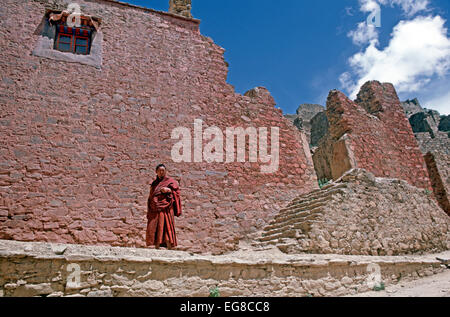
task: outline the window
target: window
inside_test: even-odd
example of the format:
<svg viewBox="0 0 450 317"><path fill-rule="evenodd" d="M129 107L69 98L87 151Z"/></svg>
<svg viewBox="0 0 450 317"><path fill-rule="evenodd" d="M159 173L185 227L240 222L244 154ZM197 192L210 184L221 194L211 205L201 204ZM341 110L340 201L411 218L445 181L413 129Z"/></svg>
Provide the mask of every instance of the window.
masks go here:
<svg viewBox="0 0 450 317"><path fill-rule="evenodd" d="M101 23L101 19L95 17L81 15L81 21L73 21L79 23L79 25L69 26L67 22L69 14L63 11L56 11L48 9L43 17L41 22L34 33L39 35L32 53L35 56L61 61L77 63L88 65L101 70L102 64L102 52L103 34L100 28Z"/></svg>
<svg viewBox="0 0 450 317"><path fill-rule="evenodd" d="M88 50L89 44L88 46L89 41L88 37L84 37L76 36L75 39L75 53L81 54L85 54L85 56L88 52Z"/></svg>
<svg viewBox="0 0 450 317"><path fill-rule="evenodd" d="M70 52L76 54L88 55L90 50L91 38L92 32L90 29L80 28L73 28L62 25L58 25L55 43L55 49L63 52Z"/></svg>

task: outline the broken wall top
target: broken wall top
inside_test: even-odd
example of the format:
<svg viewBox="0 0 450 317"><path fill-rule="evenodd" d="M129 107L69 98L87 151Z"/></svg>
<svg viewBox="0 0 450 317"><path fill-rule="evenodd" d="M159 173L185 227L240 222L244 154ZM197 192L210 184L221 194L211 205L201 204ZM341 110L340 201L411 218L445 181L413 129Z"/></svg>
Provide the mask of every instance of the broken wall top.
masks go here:
<svg viewBox="0 0 450 317"><path fill-rule="evenodd" d="M334 165L339 163L332 160L337 154L333 147L340 140L345 139L347 155L352 166L347 167L364 168L379 177L387 177L403 179L416 187L431 189L430 183L424 160L393 85L388 83L383 84L377 81L370 81L363 85L355 101L350 100L345 94L336 90L330 92L327 102L327 115L330 127L328 135L321 145L322 150L318 155L327 156L326 160L333 171ZM342 170L341 174L346 171Z"/></svg>

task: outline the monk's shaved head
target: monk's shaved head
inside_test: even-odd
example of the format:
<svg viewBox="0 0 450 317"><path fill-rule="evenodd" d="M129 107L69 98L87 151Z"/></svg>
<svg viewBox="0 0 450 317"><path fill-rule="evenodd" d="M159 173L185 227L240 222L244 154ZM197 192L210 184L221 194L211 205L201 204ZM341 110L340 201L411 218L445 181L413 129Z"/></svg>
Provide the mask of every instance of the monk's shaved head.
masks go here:
<svg viewBox="0 0 450 317"><path fill-rule="evenodd" d="M158 165L156 169L156 173L159 179L163 179L166 175L166 166L163 164L159 164L161 165Z"/></svg>

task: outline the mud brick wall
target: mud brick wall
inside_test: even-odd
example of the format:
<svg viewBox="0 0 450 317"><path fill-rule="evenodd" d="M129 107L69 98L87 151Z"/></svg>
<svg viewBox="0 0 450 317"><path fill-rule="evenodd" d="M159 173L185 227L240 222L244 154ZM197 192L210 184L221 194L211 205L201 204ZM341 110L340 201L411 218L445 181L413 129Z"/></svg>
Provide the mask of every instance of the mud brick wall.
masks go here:
<svg viewBox="0 0 450 317"><path fill-rule="evenodd" d="M415 187L431 189L430 182L425 162L411 128L402 108L394 87L390 84L382 84L376 81L371 81L362 86L356 101L352 101L341 92L335 90L330 92L327 102L327 117L330 125L328 134L323 140L314 155L316 170L319 178L337 179L351 168L360 168L368 170L378 177L385 177L403 179Z"/></svg>
<svg viewBox="0 0 450 317"><path fill-rule="evenodd" d="M318 188L306 138L284 117L267 90L259 87L245 96L236 94L232 86L226 83L228 69L223 55L224 50L199 33L200 21L108 1L79 1L83 14L101 18L103 64L101 69L76 63L68 63L31 55L39 35L34 34L48 7L66 9L67 1L24 1L0 0L0 66L1 70L0 97L0 239L143 247L146 227L146 205L150 184L155 177L154 169L158 163L166 163L170 174L181 182L184 216L175 220L180 248L194 252L222 252L235 248L240 238L263 227L289 201L300 194ZM217 125L223 132L228 127L268 127L276 127L280 128L280 169L274 174L264 174L259 170L265 163L190 163L173 163L170 150L180 140L171 140L171 132L178 127L188 127L193 133L194 119L202 119L204 128Z"/></svg>

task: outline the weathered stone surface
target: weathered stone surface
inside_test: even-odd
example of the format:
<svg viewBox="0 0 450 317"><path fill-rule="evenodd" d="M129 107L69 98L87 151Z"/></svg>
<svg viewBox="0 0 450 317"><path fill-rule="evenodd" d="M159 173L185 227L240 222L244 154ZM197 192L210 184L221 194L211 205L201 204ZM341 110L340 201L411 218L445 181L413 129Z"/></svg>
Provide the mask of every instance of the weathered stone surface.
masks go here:
<svg viewBox="0 0 450 317"><path fill-rule="evenodd" d="M310 145L314 147L319 145L320 141L325 137L328 131L329 125L327 117L325 111L319 113L311 119L311 140Z"/></svg>
<svg viewBox="0 0 450 317"><path fill-rule="evenodd" d="M444 132L439 131L433 138L429 133L416 133L415 136L419 145L421 151L425 156L428 152L437 153L444 155L450 155L450 138L448 134Z"/></svg>
<svg viewBox="0 0 450 317"><path fill-rule="evenodd" d="M437 152L429 152L425 155L425 159L432 184L434 194L442 209L450 216L450 156L448 155Z"/></svg>
<svg viewBox="0 0 450 317"><path fill-rule="evenodd" d="M67 9L68 1L58 0L20 1L4 0L1 7L8 19L1 19L0 45L9 49L0 50L2 105L0 128L0 201L8 201L7 206L0 206L0 238L17 240L144 247L147 196L156 165L164 161L181 184L184 216L175 220L180 247L184 250L219 253L235 249L240 238L261 228L270 221L272 213L301 193L317 188L317 181L310 156L309 146L295 128L284 118L267 89L259 87L244 96L237 94L227 82L228 68L223 56L224 50L199 32L199 20L182 17L190 1L173 1L175 13L180 9L182 16L110 1L79 1L83 14L101 18L103 64L101 70L86 65L52 60L31 55L39 37L34 32L42 20L46 8ZM280 169L272 174L261 174L262 163L173 163L171 149L179 140L170 139L174 128L185 127L193 131L195 119L203 119L204 128L215 126L224 131L229 127L267 127L278 127L280 131Z"/></svg>
<svg viewBox="0 0 450 317"><path fill-rule="evenodd" d="M439 113L435 111L430 110L428 111L419 112L409 118L410 123L414 133L430 133L431 137L435 137L438 131L438 127L440 122L440 117Z"/></svg>
<svg viewBox="0 0 450 317"><path fill-rule="evenodd" d="M320 105L314 104L303 104L299 106L296 112L296 115L286 115L284 116L293 122L293 123L300 131L304 132L306 136L309 143L314 146L314 145L311 141L312 120L316 115L325 111L324 107Z"/></svg>
<svg viewBox="0 0 450 317"><path fill-rule="evenodd" d="M406 181L386 178L376 178L373 174L362 169L352 169L346 173L336 182L326 186L322 189L297 198L281 211L259 236L260 246L273 245L288 253L318 253L376 255L396 255L443 251L450 249L450 219L435 201L431 192L409 185Z"/></svg>
<svg viewBox="0 0 450 317"><path fill-rule="evenodd" d="M170 0L169 3L169 12L174 14L181 15L185 17L190 18L192 17L191 12L192 5L191 4L191 0Z"/></svg>
<svg viewBox="0 0 450 317"><path fill-rule="evenodd" d="M423 112L424 110L421 105L418 99L416 97L415 99L409 100L406 101L401 103L402 106L408 119L412 116L416 114L416 113Z"/></svg>
<svg viewBox="0 0 450 317"><path fill-rule="evenodd" d="M450 188L448 175L450 175L450 135L447 131L448 116L441 116L437 111L425 109L423 109L410 117L410 122L415 133L415 137L424 156L434 193L441 207L450 215Z"/></svg>
<svg viewBox="0 0 450 317"><path fill-rule="evenodd" d="M395 90L391 84L382 84L376 81L371 81L362 86L356 102L352 101L342 93L335 90L330 92L327 103L327 116L329 124L329 130L313 157L317 174L319 179L337 179L347 170L351 168L362 168L368 170L378 177L388 177L402 179L419 188L432 189L425 163L411 128L406 118Z"/></svg>
<svg viewBox="0 0 450 317"><path fill-rule="evenodd" d="M52 251L52 246L47 243L34 243L0 240L0 294L4 296L41 296L56 297L60 296L75 297L128 297L132 296L147 297L208 297L210 289L218 287L222 297L235 296L255 296L259 297L274 296L292 297L313 296L340 296L359 293L371 290L367 282L371 273L368 265L379 265L381 274L380 278L386 286L397 284L399 280L413 280L428 274L436 274L445 270L437 258L450 258L449 252L424 256L381 257L375 256L303 255L286 255L274 249L263 251L254 251L243 245L239 251L219 256L206 256L192 255L186 252L93 246L67 245L65 256L57 256ZM81 284L77 287L66 287L69 280ZM38 274L23 274L23 272L38 272ZM75 276L79 271L79 281Z"/></svg>
<svg viewBox="0 0 450 317"><path fill-rule="evenodd" d="M440 130L438 131L449 132L450 130L450 115L446 115L448 116L441 116L438 128Z"/></svg>

